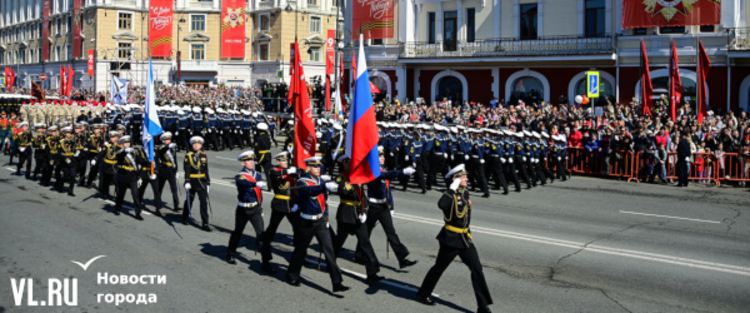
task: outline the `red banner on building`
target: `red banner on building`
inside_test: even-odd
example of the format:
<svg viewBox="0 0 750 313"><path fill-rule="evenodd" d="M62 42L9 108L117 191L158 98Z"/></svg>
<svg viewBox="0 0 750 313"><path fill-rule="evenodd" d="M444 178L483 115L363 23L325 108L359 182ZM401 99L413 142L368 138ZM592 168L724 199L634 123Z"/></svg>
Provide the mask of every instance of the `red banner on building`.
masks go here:
<svg viewBox="0 0 750 313"><path fill-rule="evenodd" d="M703 25L713 25L720 24L720 0L624 0L623 23L623 28L663 27L668 26Z"/></svg>
<svg viewBox="0 0 750 313"><path fill-rule="evenodd" d="M74 72L73 68L69 65L68 64L67 73L68 73L67 78L68 78L66 90L66 96L70 97L72 94L73 85L75 72Z"/></svg>
<svg viewBox="0 0 750 313"><path fill-rule="evenodd" d="M43 3L42 37L43 42L42 57L43 61L48 61L50 56L49 54L50 50L50 43L48 39L50 36L50 17L49 19L50 11L50 0L44 0Z"/></svg>
<svg viewBox="0 0 750 313"><path fill-rule="evenodd" d="M331 81L333 78L335 63L335 30L329 29L326 44L326 51L327 55L326 60L326 90L325 88L326 96L326 111L330 111L330 91Z"/></svg>
<svg viewBox="0 0 750 313"><path fill-rule="evenodd" d="M94 74L94 63L95 65L94 58L95 58L93 49L89 49L91 50L88 50L88 74L89 76L93 76Z"/></svg>
<svg viewBox="0 0 750 313"><path fill-rule="evenodd" d="M221 16L222 20L221 31L221 58L234 58L245 59L245 17L246 0L224 0L222 3L222 11Z"/></svg>
<svg viewBox="0 0 750 313"><path fill-rule="evenodd" d="M72 54L73 58L82 58L81 39L81 28L82 28L80 11L81 7L81 0L73 0L73 50Z"/></svg>
<svg viewBox="0 0 750 313"><path fill-rule="evenodd" d="M60 96L67 96L68 80L68 72L65 66L60 66L60 73L59 92Z"/></svg>
<svg viewBox="0 0 750 313"><path fill-rule="evenodd" d="M170 57L170 52L172 48L173 2L172 0L151 0L149 10L149 52L151 57Z"/></svg>
<svg viewBox="0 0 750 313"><path fill-rule="evenodd" d="M353 36L359 37L359 34L363 34L365 40L370 39L381 39L392 38L394 35L394 25L395 21L394 16L395 0L357 0L353 2L353 20L352 24L355 29Z"/></svg>

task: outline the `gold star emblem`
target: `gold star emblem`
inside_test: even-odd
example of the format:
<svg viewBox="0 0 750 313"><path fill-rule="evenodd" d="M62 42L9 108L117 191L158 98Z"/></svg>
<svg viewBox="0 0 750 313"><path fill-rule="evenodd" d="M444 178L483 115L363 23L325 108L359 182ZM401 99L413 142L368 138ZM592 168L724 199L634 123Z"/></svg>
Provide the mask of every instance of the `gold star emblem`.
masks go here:
<svg viewBox="0 0 750 313"><path fill-rule="evenodd" d="M230 27L234 28L238 25L243 25L244 23L243 8L231 9L233 8L227 8L227 15L224 17L223 22Z"/></svg>
<svg viewBox="0 0 750 313"><path fill-rule="evenodd" d="M675 15L679 13L686 16L694 10L693 4L694 4L700 0L644 0L643 3L646 6L645 11L653 17L660 14L669 22Z"/></svg>

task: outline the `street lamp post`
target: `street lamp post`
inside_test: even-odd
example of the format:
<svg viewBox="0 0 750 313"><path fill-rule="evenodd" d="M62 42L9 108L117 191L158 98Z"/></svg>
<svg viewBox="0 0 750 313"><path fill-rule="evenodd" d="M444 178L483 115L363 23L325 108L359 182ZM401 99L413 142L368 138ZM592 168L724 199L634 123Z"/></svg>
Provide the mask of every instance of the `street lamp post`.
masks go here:
<svg viewBox="0 0 750 313"><path fill-rule="evenodd" d="M286 5L285 11L290 12L293 10L295 13L295 42L297 42L298 38L298 17L297 2L295 1L293 2L288 2L287 7ZM292 8L291 3L294 3L294 8Z"/></svg>
<svg viewBox="0 0 750 313"><path fill-rule="evenodd" d="M178 68L177 75L177 81L174 83L179 84L181 77L181 61L180 40L180 31L182 30L180 25L178 24L180 23L184 23L187 21L182 16L178 22L177 47L177 57L176 55Z"/></svg>

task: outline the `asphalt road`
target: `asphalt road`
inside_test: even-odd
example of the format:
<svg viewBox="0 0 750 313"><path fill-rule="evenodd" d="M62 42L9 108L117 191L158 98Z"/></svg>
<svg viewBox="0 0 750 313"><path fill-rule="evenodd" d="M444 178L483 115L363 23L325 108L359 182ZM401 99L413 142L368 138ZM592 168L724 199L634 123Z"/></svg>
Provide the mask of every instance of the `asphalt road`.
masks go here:
<svg viewBox="0 0 750 313"><path fill-rule="evenodd" d="M370 286L364 282L364 267L352 262L356 238L349 237L338 263L345 271L344 284L353 288L349 292L333 294L328 274L317 271L318 247L313 240L301 287L288 286L283 279L292 249L291 226L284 220L273 245L275 276L260 271L260 255L254 254L254 232L248 223L239 251L237 266L229 265L223 259L234 222L236 190L231 179L241 167L235 160L240 150L219 152L208 151L212 179L211 198L214 232L207 233L192 225L182 226L179 214L166 210L165 218L144 214L145 221L134 220L132 212L115 217L112 205L99 199L93 189L78 188L74 199L0 169L0 271L6 274L0 286L0 312L105 312L117 310L144 312L470 312L476 310L469 272L458 258L444 274L435 291L437 307L424 306L414 300L414 293L434 261L439 246L435 238L442 225L442 215L435 205L441 193L436 189L422 196L413 188L406 192L393 191L396 205L395 223L398 234L419 264L401 271L393 254L387 259L383 229L377 226L371 238L387 280ZM473 194L472 232L493 298L495 312L747 312L750 304L750 229L747 208L749 203L747 189L692 186L688 188L623 182L576 176L571 180L504 196L494 191L488 200ZM78 304L73 307L29 307L27 297L16 306L11 278L34 278L34 299L46 300L49 278L76 278L78 282ZM97 275L167 275L166 284L98 284ZM156 294L156 304L108 303L97 294ZM70 261L85 262L99 255L107 256L92 262L86 270ZM270 193L265 193L266 225L270 219ZM146 211L153 211L152 201L146 200ZM334 211L338 200L334 195L330 200ZM149 188L145 198L153 199Z"/></svg>

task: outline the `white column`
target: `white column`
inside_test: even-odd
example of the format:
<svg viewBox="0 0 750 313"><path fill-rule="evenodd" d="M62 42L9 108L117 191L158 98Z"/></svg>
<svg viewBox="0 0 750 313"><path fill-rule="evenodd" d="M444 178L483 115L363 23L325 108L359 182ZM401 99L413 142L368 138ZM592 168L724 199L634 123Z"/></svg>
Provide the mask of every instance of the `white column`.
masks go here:
<svg viewBox="0 0 750 313"><path fill-rule="evenodd" d="M414 90L415 94L413 96L416 101L416 98L419 97L420 89L420 84L419 80L420 76L420 69L415 69L414 72Z"/></svg>
<svg viewBox="0 0 750 313"><path fill-rule="evenodd" d="M493 0L493 14L494 18L493 25L493 32L494 38L500 38L501 36L501 9L502 5L500 0Z"/></svg>
<svg viewBox="0 0 750 313"><path fill-rule="evenodd" d="M409 0L399 0L398 5L398 41L403 42L408 41L407 38L408 31L406 26L408 22L407 8L409 5Z"/></svg>
<svg viewBox="0 0 750 313"><path fill-rule="evenodd" d="M458 0L456 1L457 9L457 21L456 38L458 43L459 43L465 38L464 33L465 28L464 26L463 17L464 13L462 7L462 0Z"/></svg>
<svg viewBox="0 0 750 313"><path fill-rule="evenodd" d="M513 0L513 37L516 39L520 39L520 7L519 0Z"/></svg>
<svg viewBox="0 0 750 313"><path fill-rule="evenodd" d="M443 40L443 34L444 28L443 30L444 14L442 4L442 2L438 2L437 4L436 21L435 32L436 30L436 41L440 42L441 41Z"/></svg>
<svg viewBox="0 0 750 313"><path fill-rule="evenodd" d="M538 23L538 27L537 34L538 32L538 37L542 37L544 34L544 0L539 0L538 5L538 15L537 19Z"/></svg>
<svg viewBox="0 0 750 313"><path fill-rule="evenodd" d="M413 35L416 42L421 40L420 33L420 25L421 21L420 20L422 4L416 4L416 12L414 22L414 26L415 30Z"/></svg>
<svg viewBox="0 0 750 313"><path fill-rule="evenodd" d="M220 1L213 1L212 3L214 11L215 10L219 10L221 9L220 5Z"/></svg>
<svg viewBox="0 0 750 313"><path fill-rule="evenodd" d="M499 68L495 67L493 68L492 69L492 74L491 74L493 78L492 85L492 90L493 96L499 99L500 83L500 77Z"/></svg>
<svg viewBox="0 0 750 313"><path fill-rule="evenodd" d="M608 34L613 34L612 23L612 18L613 16L612 11L611 0L605 0L605 33Z"/></svg>
<svg viewBox="0 0 750 313"><path fill-rule="evenodd" d="M406 42L414 42L416 37L415 32L415 21L418 22L418 17L415 16L414 5L411 0L407 0L405 10L406 20L405 25L398 25L406 29Z"/></svg>
<svg viewBox="0 0 750 313"><path fill-rule="evenodd" d="M396 94L394 95L395 99L399 99L399 101L403 101L407 95L406 94L407 87L406 84L407 81L405 65L403 65L396 69L397 82L396 87Z"/></svg>
<svg viewBox="0 0 750 313"><path fill-rule="evenodd" d="M585 0L577 0L577 32L578 36L583 36L585 33Z"/></svg>

